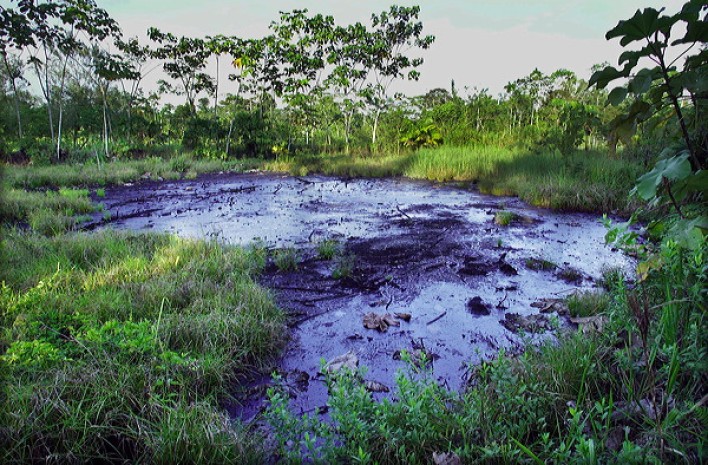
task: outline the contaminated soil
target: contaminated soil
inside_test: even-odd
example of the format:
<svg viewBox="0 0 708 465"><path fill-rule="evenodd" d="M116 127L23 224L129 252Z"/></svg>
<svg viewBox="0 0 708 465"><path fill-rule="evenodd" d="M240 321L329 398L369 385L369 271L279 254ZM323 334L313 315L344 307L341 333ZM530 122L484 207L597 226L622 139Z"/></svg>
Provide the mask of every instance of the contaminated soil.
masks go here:
<svg viewBox="0 0 708 465"><path fill-rule="evenodd" d="M213 238L225 243L269 248L271 257L288 253L297 266L285 267L272 257L259 281L272 290L277 303L289 313L290 341L275 368L296 412L326 412L327 396L324 363L339 357L368 368L364 377L374 397L395 397L395 375L405 367L406 352L413 361L426 359L436 380L452 389L464 389L473 367L503 350L513 353L522 351L525 345L553 338L554 331L574 325L557 307L545 305L575 292L595 289L605 268L630 269L632 260L604 244L605 231L597 215L555 212L529 206L516 198L483 196L470 185L452 185L402 179L347 179L319 176L297 177L261 172L243 174L217 173L190 180L136 183L106 188L102 202L110 215L97 214L91 227L170 232L184 237ZM241 385L229 412L250 421L264 408L265 390L273 382L268 375ZM317 247L325 240L338 249L333 259L321 258ZM496 225L494 216L502 210L514 213L510 225Z"/></svg>

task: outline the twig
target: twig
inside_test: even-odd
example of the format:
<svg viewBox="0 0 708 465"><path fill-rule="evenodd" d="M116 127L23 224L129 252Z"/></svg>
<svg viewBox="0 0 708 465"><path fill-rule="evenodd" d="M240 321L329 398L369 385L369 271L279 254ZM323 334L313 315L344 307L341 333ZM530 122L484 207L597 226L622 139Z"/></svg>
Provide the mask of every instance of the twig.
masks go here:
<svg viewBox="0 0 708 465"><path fill-rule="evenodd" d="M503 305L506 300L508 296L508 293L505 292L505 294L503 298L496 306L497 309L503 309L508 308Z"/></svg>
<svg viewBox="0 0 708 465"><path fill-rule="evenodd" d="M443 311L442 313L425 324L430 325L436 322L442 318L446 315L447 311Z"/></svg>
<svg viewBox="0 0 708 465"><path fill-rule="evenodd" d="M409 215L402 211L398 205L396 205L396 210L402 215L408 219L412 219Z"/></svg>

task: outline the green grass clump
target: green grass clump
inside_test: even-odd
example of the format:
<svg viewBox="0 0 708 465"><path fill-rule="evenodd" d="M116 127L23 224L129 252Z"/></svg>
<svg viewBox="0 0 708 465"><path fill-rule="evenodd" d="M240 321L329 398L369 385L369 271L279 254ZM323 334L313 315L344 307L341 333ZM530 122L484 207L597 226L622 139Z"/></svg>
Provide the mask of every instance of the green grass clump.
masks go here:
<svg viewBox="0 0 708 465"><path fill-rule="evenodd" d="M0 463L22 463L30 461L88 462L97 457L115 462L232 463L241 459L257 463L262 461L258 436L234 427L219 407L238 375L270 366L283 342L284 315L274 304L270 294L253 281L261 268L248 251L212 243L183 240L164 235L141 235L106 232L94 234L66 234L51 238L14 230L4 230L4 264L0 273L0 393Z"/></svg>
<svg viewBox="0 0 708 465"><path fill-rule="evenodd" d="M527 258L525 261L525 265L528 269L536 271L551 271L557 268L556 264L548 260L541 258Z"/></svg>
<svg viewBox="0 0 708 465"><path fill-rule="evenodd" d="M273 260L277 268L281 271L293 271L297 270L299 263L300 258L297 250L293 248L284 248L276 250L273 255Z"/></svg>
<svg viewBox="0 0 708 465"><path fill-rule="evenodd" d="M605 312L610 308L611 302L611 298L609 294L604 292L594 292L588 291L586 292L578 292L574 293L568 297L567 302L568 308L571 316L576 317L585 317L597 315Z"/></svg>
<svg viewBox="0 0 708 465"><path fill-rule="evenodd" d="M355 255L350 253L338 256L336 262L334 270L332 272L332 277L335 279L341 279L351 277L355 267L356 259Z"/></svg>
<svg viewBox="0 0 708 465"><path fill-rule="evenodd" d="M333 239L325 239L318 243L317 248L318 257L323 260L331 260L338 254L340 249L340 245L338 241Z"/></svg>
<svg viewBox="0 0 708 465"><path fill-rule="evenodd" d="M510 225L512 221L517 217L513 212L507 211L499 211L495 213L494 220L495 224L502 226L506 226Z"/></svg>

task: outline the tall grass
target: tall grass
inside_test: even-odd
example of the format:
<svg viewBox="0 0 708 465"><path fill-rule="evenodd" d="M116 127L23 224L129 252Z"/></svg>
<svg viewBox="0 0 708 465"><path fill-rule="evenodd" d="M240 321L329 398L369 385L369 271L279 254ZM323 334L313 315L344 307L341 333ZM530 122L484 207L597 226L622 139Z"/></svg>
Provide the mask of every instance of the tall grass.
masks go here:
<svg viewBox="0 0 708 465"><path fill-rule="evenodd" d="M226 161L202 159L196 159L186 153L170 158L153 157L137 160L115 161L98 164L91 162L80 164L67 164L40 166L27 166L7 165L5 171L6 183L11 187L27 189L35 189L60 186L90 187L139 181L144 179L157 180L161 179L170 180L195 177L201 174L226 170L241 171L256 168L263 162L258 160L234 160Z"/></svg>
<svg viewBox="0 0 708 465"><path fill-rule="evenodd" d="M238 375L268 367L283 343L284 316L264 289L253 280L262 263L245 250L204 242L193 242L162 235L139 235L105 232L91 235L71 234L51 238L14 230L5 230L3 267L0 273L0 442L0 463L25 463L29 461L85 462L100 458L117 462L194 463L232 463L238 460L261 462L257 436L234 428L218 407Z"/></svg>
<svg viewBox="0 0 708 465"><path fill-rule="evenodd" d="M451 181L476 183L481 192L496 195L514 195L533 205L560 210L603 212L618 211L627 214L636 207L628 202L627 194L642 171L643 167L634 162L609 158L606 154L594 151L589 152L581 151L566 155L551 151L537 153L526 150L488 146L475 146L455 147L443 146L398 156L393 155L361 157L341 155L330 155L286 157L264 165L266 169L289 172L296 175L315 173L353 177L376 177L399 176L443 182Z"/></svg>
<svg viewBox="0 0 708 465"><path fill-rule="evenodd" d="M9 166L6 175L8 185L15 188L34 189L56 186L100 186L146 179L171 179L192 178L204 173L224 170L239 171L254 169L288 172L294 175L320 174L353 177L386 177L399 176L443 182L451 181L476 183L481 192L497 195L515 195L534 205L562 210L609 212L615 210L626 213L637 207L628 203L626 195L643 169L636 161L610 159L606 154L594 151L580 151L567 155L552 151L532 152L524 149L504 148L492 146L471 146L459 147L443 146L399 155L365 156L334 154L283 156L273 161L249 159L224 161L196 159L185 153L167 160L155 157L139 160L115 161L99 165L93 163L69 165L39 166Z"/></svg>

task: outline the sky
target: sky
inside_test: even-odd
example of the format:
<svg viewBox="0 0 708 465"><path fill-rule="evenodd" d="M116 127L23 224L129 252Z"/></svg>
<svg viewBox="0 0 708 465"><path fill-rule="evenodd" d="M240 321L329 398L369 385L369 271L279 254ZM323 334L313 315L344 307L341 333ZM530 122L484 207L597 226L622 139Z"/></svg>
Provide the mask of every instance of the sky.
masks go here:
<svg viewBox="0 0 708 465"><path fill-rule="evenodd" d="M547 74L564 67L587 79L593 65L604 62L615 64L621 50L617 40L607 42L603 36L620 20L631 17L637 9L648 7L666 7L668 12L678 11L684 2L679 0L399 0L393 3L406 6L417 5L421 7L420 19L424 25L424 34L437 36L433 46L419 55L424 59L419 82L399 82L393 89L413 96L438 87L449 89L453 78L459 91L487 88L492 95L500 94L507 83L527 75L536 68ZM388 9L391 3L378 0L297 0L97 0L98 4L119 22L126 36L145 37L146 30L152 26L177 35L200 36L223 34L246 38L264 36L268 31L268 25L283 11L306 8L312 13L332 14L339 25L360 21L367 24L371 14ZM160 77L156 71L148 82L155 81ZM222 83L230 70L223 70Z"/></svg>

